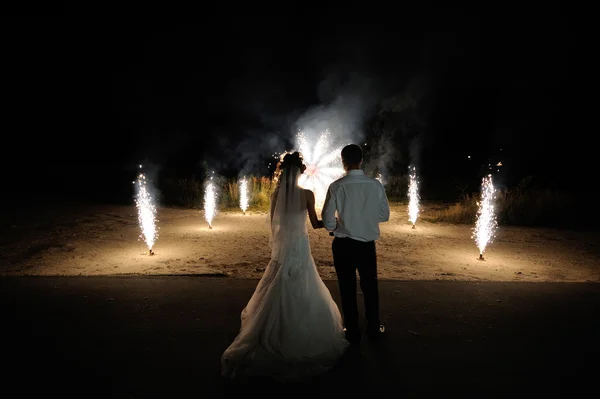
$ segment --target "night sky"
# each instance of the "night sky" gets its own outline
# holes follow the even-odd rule
[[[513,9],[467,10],[448,9],[388,12],[382,9],[378,18],[342,18],[323,12],[319,16],[203,17],[198,24],[190,25],[141,18],[84,20],[72,17],[16,18],[4,27],[4,91],[7,99],[3,165],[8,187],[19,196],[29,196],[32,178],[45,191],[105,197],[112,191],[122,190],[134,178],[136,165],[143,161],[166,174],[189,177],[200,173],[202,161],[224,176],[261,171],[271,152],[288,149],[297,121],[317,107],[326,110],[341,97],[356,100],[347,112],[353,116],[354,133],[362,133],[368,143],[370,132],[363,128],[382,99],[408,95],[417,100],[419,117],[426,122],[419,133],[417,148],[410,149],[426,179],[448,179],[455,175],[477,177],[478,166],[501,157],[515,179],[532,173],[556,182],[566,177],[566,165],[586,165],[581,142],[582,118],[576,117],[582,98],[573,24],[564,8],[548,3],[540,10]],[[411,142],[399,134],[393,139],[397,157],[404,156]]]

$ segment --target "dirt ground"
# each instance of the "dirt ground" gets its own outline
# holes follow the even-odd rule
[[[209,229],[201,211],[165,208],[158,209],[160,234],[154,248],[155,255],[148,257],[146,245],[138,239],[140,233],[135,206],[93,205],[78,204],[38,208],[22,213],[5,211],[2,220],[0,243],[0,275],[84,276],[101,275],[224,275],[237,278],[259,278],[270,259],[267,213],[234,211],[220,212],[213,221],[213,229]],[[381,239],[377,242],[380,278],[398,280],[533,281],[546,282],[600,282],[600,232],[582,232],[500,226],[495,240],[487,248],[484,261],[477,260],[479,254],[471,235],[471,226],[417,221],[416,229],[411,229],[404,206],[393,206],[390,221],[381,225]],[[335,279],[331,253],[331,238],[324,229],[311,230],[310,234],[313,256],[323,279]],[[429,210],[425,205],[420,213],[425,214]]]

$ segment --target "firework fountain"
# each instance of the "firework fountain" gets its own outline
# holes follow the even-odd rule
[[[240,208],[242,209],[244,216],[246,213],[246,211],[248,207],[249,202],[248,193],[248,183],[245,176],[239,183],[239,188]]]
[[[303,131],[298,133],[297,138],[298,151],[302,153],[304,161],[307,167],[305,171],[301,176],[299,180],[299,185],[314,192],[316,202],[315,206],[318,213],[322,209],[325,199],[328,187],[334,180],[342,176],[344,172],[340,156],[341,147],[333,147],[331,140],[329,131],[326,129],[315,143],[310,143]]]
[[[212,229],[212,222],[217,212],[217,192],[215,184],[213,180],[213,176],[211,176],[208,181],[205,188],[204,199],[204,213],[205,219],[209,225],[209,229]]]
[[[409,169],[409,180],[408,195],[409,199],[408,208],[408,212],[409,220],[412,224],[412,229],[416,228],[415,226],[419,212],[419,203],[420,197],[418,193],[418,181],[416,173],[416,168],[412,165]]]
[[[144,173],[140,172],[135,183],[137,192],[135,200],[136,206],[138,210],[138,218],[141,230],[139,241],[143,240],[146,244],[148,248],[148,255],[154,255],[153,247],[158,237],[158,229],[156,225],[157,220],[156,217],[156,208],[151,195],[148,189],[148,181]],[[140,164],[140,169],[143,167]]]
[[[496,233],[497,227],[497,222],[494,210],[495,189],[493,185],[491,174],[482,179],[482,186],[481,198],[478,204],[479,208],[477,214],[477,218],[472,237],[475,241],[480,253],[478,260],[484,260],[483,253],[489,243],[491,243]]]

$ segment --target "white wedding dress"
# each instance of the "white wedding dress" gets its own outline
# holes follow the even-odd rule
[[[311,251],[307,227],[306,193],[297,186],[297,179],[300,175],[300,169],[293,166],[283,171],[279,186],[275,193],[271,215],[271,241],[272,257],[251,298],[241,314],[241,329],[234,341],[222,354],[222,375],[231,378],[265,376],[284,381],[298,380],[324,373],[333,367],[346,350],[349,344],[344,335],[341,315],[338,307],[319,275]]]

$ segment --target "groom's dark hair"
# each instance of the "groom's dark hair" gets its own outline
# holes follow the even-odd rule
[[[359,165],[363,158],[363,152],[360,146],[353,144],[349,144],[342,149],[341,153],[341,157],[344,163],[348,165]]]

